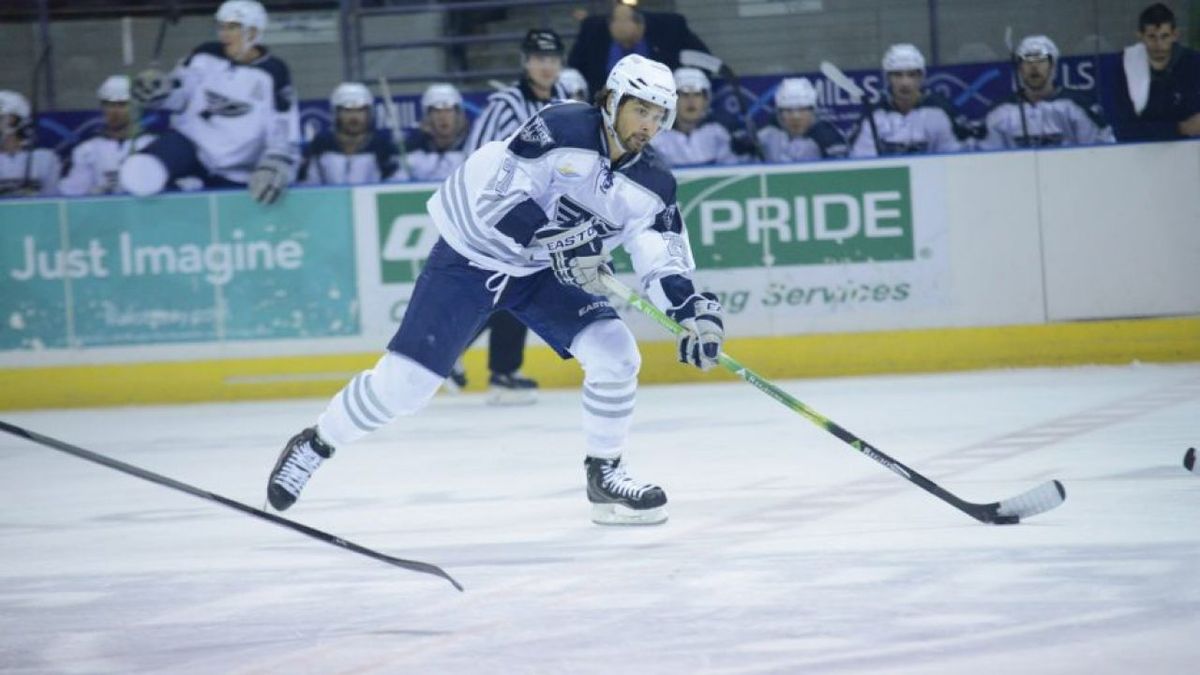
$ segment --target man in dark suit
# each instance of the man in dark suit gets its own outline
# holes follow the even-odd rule
[[[662,63],[673,70],[680,66],[679,56],[681,50],[688,49],[709,52],[708,46],[689,29],[685,17],[676,13],[644,12],[621,2],[614,2],[610,16],[593,16],[585,18],[568,58],[568,65],[580,71],[588,82],[590,92],[602,90],[611,67],[627,54],[635,53]]]

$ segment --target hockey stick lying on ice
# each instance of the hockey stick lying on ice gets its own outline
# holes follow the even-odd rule
[[[438,576],[448,581],[461,592],[464,588],[442,569],[432,564],[392,557],[364,547],[331,534],[247,505],[214,493],[206,491],[170,478],[20,427],[0,420],[0,430],[28,440],[172,489],[215,502],[241,512],[296,531],[318,540],[407,570]]]
[[[999,502],[980,504],[965,501],[821,415],[722,351],[719,357],[721,365],[772,398],[808,419],[878,463],[970,516],[984,523],[1011,524],[1052,509],[1062,504],[1066,497],[1065,490],[1058,480],[1049,481],[1021,494]],[[684,331],[682,327],[654,305],[646,301],[611,275],[606,273],[602,280],[611,295],[629,303],[632,307],[645,314],[676,335]]]

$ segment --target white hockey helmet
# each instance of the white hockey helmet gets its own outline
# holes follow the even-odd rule
[[[131,81],[129,77],[125,75],[113,75],[104,80],[97,91],[97,97],[101,102],[124,103],[131,101]]]
[[[246,36],[246,46],[247,50],[260,43],[267,26],[268,20],[267,13],[263,5],[255,0],[226,0],[219,7],[215,15],[216,21],[224,23],[231,23],[240,24],[244,28],[255,28],[254,37]]]
[[[1037,61],[1047,58],[1056,64],[1059,59],[1059,50],[1053,41],[1045,35],[1031,35],[1022,39],[1015,51],[1017,58],[1023,61]]]
[[[335,111],[339,108],[360,108],[372,106],[375,98],[366,86],[357,82],[343,82],[336,87],[331,94],[330,101],[331,108]]]
[[[0,115],[6,116],[10,115],[18,117],[21,122],[27,121],[31,113],[30,105],[27,99],[21,94],[15,91],[9,90],[0,90]]]
[[[702,92],[711,96],[711,83],[703,71],[693,67],[682,67],[674,70],[674,79],[677,92],[692,93],[697,93]]]
[[[806,78],[787,78],[782,81],[776,90],[774,100],[776,109],[809,108],[815,108],[817,101],[817,93],[811,82]]]
[[[618,61],[607,76],[606,87],[610,93],[602,111],[603,121],[620,146],[619,136],[614,128],[620,101],[628,95],[665,108],[666,114],[660,129],[672,128],[675,119],[677,98],[674,78],[669,68],[663,64],[636,54],[629,54]]]
[[[900,71],[920,70],[923,74],[926,67],[925,59],[920,51],[915,45],[905,43],[891,45],[882,58],[882,68],[885,73]]]
[[[447,83],[434,83],[427,88],[421,98],[421,108],[426,111],[432,108],[449,108],[462,106],[462,97],[459,91],[454,85]]]
[[[586,80],[580,72],[573,68],[564,68],[560,73],[558,82],[566,91],[569,96],[585,101],[589,100],[589,95],[588,86]]]

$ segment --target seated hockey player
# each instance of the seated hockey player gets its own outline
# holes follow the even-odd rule
[[[734,152],[732,145],[733,141],[730,131],[710,115],[711,93],[711,83],[702,70],[690,67],[682,67],[673,72],[679,99],[678,112],[673,127],[664,130],[651,142],[658,155],[671,167],[718,164],[723,165],[739,163],[742,159]]]
[[[881,63],[887,84],[885,98],[877,105],[868,109],[852,134],[850,156],[855,157],[956,152],[969,149],[970,132],[965,121],[942,96],[922,90],[925,73],[925,60],[920,51],[912,44],[894,44],[886,52]]]
[[[34,124],[29,103],[24,96],[14,91],[0,89],[0,197],[52,196],[57,194],[61,165],[58,157],[52,150],[36,147]]]
[[[797,162],[844,157],[848,150],[845,137],[836,127],[827,121],[818,119],[816,107],[817,93],[808,78],[786,78],[779,84],[774,95],[777,126],[768,126],[758,130],[758,139],[766,162]]]
[[[120,192],[117,180],[120,164],[136,149],[143,149],[156,138],[153,134],[139,134],[131,104],[130,79],[124,75],[112,75],[103,82],[97,92],[103,117],[103,125],[94,136],[81,142],[72,149],[66,173],[59,183],[60,193],[68,196],[111,194]]]
[[[434,83],[427,88],[421,98],[422,117],[420,126],[409,133],[405,140],[405,148],[411,179],[421,181],[442,181],[467,158],[464,147],[470,127],[463,109],[461,93],[452,85],[447,83]]]
[[[338,85],[331,94],[330,103],[333,121],[331,128],[319,132],[306,147],[298,178],[299,182],[311,185],[338,185],[376,183],[407,178],[400,169],[399,152],[390,132],[374,128],[372,112],[374,97],[364,84],[353,82],[346,82]]]
[[[666,66],[637,55],[628,55],[613,68],[595,106],[574,102],[555,104],[531,116],[510,138],[484,144],[438,188],[426,205],[441,235],[418,279],[401,325],[376,366],[357,375],[331,400],[315,424],[289,439],[270,475],[267,490],[269,503],[278,510],[290,508],[323,460],[402,415],[410,415],[424,408],[449,373],[453,362],[495,309],[506,308],[531,327],[564,358],[577,358],[583,370],[582,406],[587,494],[595,522],[607,524],[654,524],[667,520],[665,490],[629,477],[623,460],[635,403],[640,357],[635,339],[603,294],[609,251],[618,244],[627,249],[646,295],[685,327],[678,339],[678,360],[704,370],[715,367],[724,337],[722,309],[714,294],[698,292],[692,278],[694,263],[676,199],[676,180],[647,147],[659,130],[670,126],[677,108],[674,81]]]
[[[1052,40],[1042,34],[1023,38],[1014,54],[1017,72],[1018,92],[995,106],[985,117],[986,134],[979,144],[980,149],[1031,148],[1114,143],[1115,139],[1099,105],[1091,95],[1068,90],[1055,86],[1055,70],[1059,61],[1059,52]]]
[[[202,44],[167,77],[152,69],[139,74],[133,84],[133,97],[144,105],[157,106],[173,113],[171,129],[123,163],[118,177],[123,189],[136,196],[157,194],[183,177],[195,177],[206,187],[247,187],[252,197],[260,203],[271,203],[280,197],[293,178],[299,145],[299,119],[290,74],[286,64],[259,43],[267,25],[267,15],[261,3],[250,0],[226,0],[216,11],[219,41]]]

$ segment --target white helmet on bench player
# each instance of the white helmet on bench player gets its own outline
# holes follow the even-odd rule
[[[619,137],[615,128],[617,112],[622,99],[628,95],[662,107],[667,111],[660,129],[671,128],[675,120],[677,97],[674,77],[669,68],[663,64],[635,54],[631,54],[624,57],[615,64],[606,81],[606,87],[610,93],[602,109],[603,122],[619,146]]]
[[[921,52],[915,45],[905,43],[891,45],[885,53],[882,62],[882,68],[885,73],[889,72],[919,70],[923,73],[926,67],[926,62]]]

